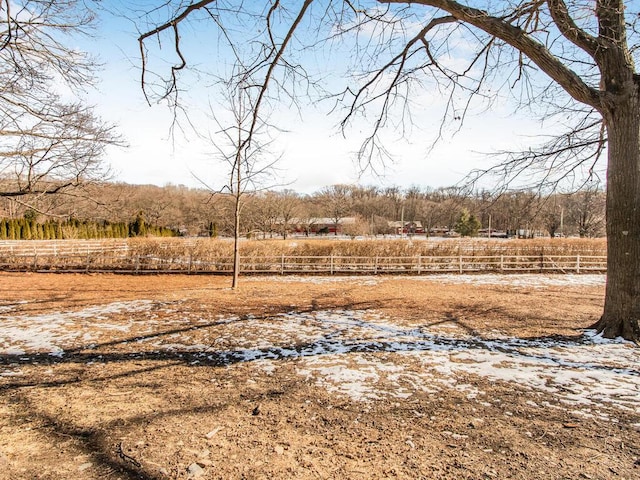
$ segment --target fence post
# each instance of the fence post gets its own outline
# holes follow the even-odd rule
[[[578,254],[576,260],[576,273],[580,273],[580,254]]]
[[[334,264],[333,253],[330,257],[330,274],[333,275],[334,271]]]
[[[500,270],[502,274],[504,271],[504,255],[501,255],[500,258]]]
[[[191,274],[192,268],[193,259],[193,255],[191,251],[189,254],[188,272],[188,274]]]
[[[374,274],[377,274],[378,270],[378,256],[377,254],[375,258],[374,269]]]
[[[285,265],[285,256],[286,255],[282,254],[281,259],[281,275],[284,275]]]
[[[421,274],[421,256],[419,253],[418,258],[418,263],[417,268],[418,274]]]
[[[463,272],[463,265],[462,256],[460,252],[459,257],[459,273],[462,274]]]

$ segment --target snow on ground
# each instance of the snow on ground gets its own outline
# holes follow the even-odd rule
[[[7,315],[5,311],[11,311],[9,305],[4,312],[0,310],[0,355],[23,355],[36,352],[40,353],[44,352],[54,356],[61,356],[64,352],[63,348],[71,342],[79,340],[87,343],[95,337],[92,333],[95,329],[127,331],[129,324],[113,323],[104,322],[114,314],[142,312],[149,310],[153,302],[145,300],[138,300],[129,302],[116,302],[99,306],[89,307],[78,311],[68,312],[55,312],[37,315]],[[86,323],[88,328],[80,328]]]
[[[445,284],[465,284],[511,286],[516,287],[539,288],[551,286],[605,286],[606,274],[559,274],[551,275],[529,274],[502,274],[484,273],[482,274],[438,274],[417,276],[411,277],[412,280]],[[394,276],[271,276],[267,277],[258,277],[271,282],[305,282],[317,284],[322,284],[346,282],[353,282],[364,285],[375,285],[389,279],[399,278],[406,279],[406,275],[400,277]]]
[[[550,275],[528,274],[481,274],[477,275],[459,274],[444,274],[440,275],[417,277],[416,279],[452,284],[496,285],[535,288],[540,288],[550,286],[601,286],[605,285],[606,275],[602,274],[564,274]]]
[[[331,392],[360,401],[373,401],[384,398],[402,400],[419,392],[434,393],[454,389],[465,393],[470,400],[486,402],[485,392],[464,380],[472,376],[513,385],[515,391],[530,391],[528,399],[534,405],[548,406],[549,399],[575,407],[584,416],[602,416],[598,406],[607,405],[634,411],[640,410],[640,349],[620,340],[604,340],[588,330],[578,340],[495,338],[487,339],[466,335],[455,331],[437,332],[418,326],[406,327],[371,311],[338,310],[280,314],[269,318],[228,318],[213,322],[190,318],[175,305],[140,300],[133,302],[119,302],[72,312],[35,315],[12,315],[0,311],[0,356],[5,356],[0,376],[19,375],[17,360],[25,361],[31,353],[48,353],[64,360],[65,352],[82,342],[86,345],[103,335],[119,336],[132,352],[160,352],[172,359],[188,356],[192,364],[224,366],[231,369],[236,363],[251,363],[265,374],[274,375],[283,361],[293,361],[298,374]],[[600,282],[605,277],[585,275],[574,276],[535,276],[539,285],[551,282]],[[127,333],[134,322],[148,334],[127,338]],[[534,276],[520,276],[523,284],[531,285]],[[514,277],[494,276],[497,282]],[[163,315],[161,321],[153,320],[160,310]],[[465,277],[456,275],[451,280],[463,281]],[[185,328],[174,329],[175,324],[184,324]],[[444,281],[443,275],[433,281]]]

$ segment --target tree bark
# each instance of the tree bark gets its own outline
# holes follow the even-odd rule
[[[240,268],[240,254],[239,247],[240,225],[240,196],[241,195],[237,194],[235,199],[234,214],[234,236],[233,259],[232,289],[237,289],[239,280]]]
[[[593,326],[607,338],[622,337],[637,343],[640,339],[640,145],[640,84],[636,80],[628,83],[625,95],[618,95],[615,103],[605,110],[604,115],[607,127],[608,144],[607,193],[607,278],[604,310],[601,319]]]
[[[231,182],[234,193],[234,236],[233,265],[232,288],[235,291],[238,287],[240,269],[240,253],[239,249],[241,202],[243,192],[242,189],[242,170],[241,168],[243,164],[242,159],[242,130],[239,124],[238,131],[238,144],[233,167],[232,180]],[[233,186],[233,181],[235,175],[235,186]]]

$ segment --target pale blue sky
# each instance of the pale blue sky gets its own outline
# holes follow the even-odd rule
[[[433,91],[426,90],[417,93],[416,123],[422,127],[414,128],[404,139],[390,132],[387,147],[394,156],[395,162],[376,166],[379,176],[370,172],[360,173],[354,154],[370,123],[363,119],[355,123],[344,138],[336,127],[342,117],[328,114],[331,104],[309,105],[303,103],[300,115],[283,104],[271,118],[282,130],[271,150],[282,157],[277,164],[284,183],[300,193],[310,193],[328,185],[340,183],[408,187],[414,185],[437,187],[451,185],[461,180],[471,169],[489,165],[490,161],[482,152],[521,147],[526,144],[526,136],[540,132],[539,122],[510,114],[509,106],[497,104],[490,112],[468,117],[462,130],[453,136],[447,135],[433,149],[429,149],[438,132],[444,99]],[[113,148],[108,151],[108,160],[115,172],[115,179],[130,183],[163,185],[169,183],[200,187],[197,176],[213,186],[218,188],[227,176],[227,167],[214,159],[212,146],[186,127],[184,134],[177,130],[172,138],[170,131],[172,113],[165,105],[147,106],[140,87],[140,63],[136,29],[132,22],[112,17],[103,18],[96,39],[83,41],[81,47],[98,55],[104,65],[97,90],[88,94],[89,101],[97,105],[99,114],[105,119],[116,123],[129,145],[127,149]],[[201,113],[208,109],[209,97],[215,95],[215,88],[207,86],[208,80],[187,75],[181,87],[187,91],[184,98],[192,120],[202,132],[216,127]],[[209,23],[190,25],[183,49],[190,59],[209,69],[213,58],[220,54],[211,43],[203,43]],[[343,63],[336,59],[321,54],[310,57],[310,69],[332,71],[324,62]],[[340,84],[340,78],[325,80],[329,86]]]

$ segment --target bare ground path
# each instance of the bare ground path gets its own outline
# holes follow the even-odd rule
[[[228,290],[228,279],[221,277],[0,274],[0,479],[169,479],[188,478],[239,479],[508,478],[521,479],[640,478],[640,351],[626,343],[604,341],[582,330],[596,320],[602,306],[603,276],[473,276],[316,278],[312,277],[243,278],[239,293]]]

